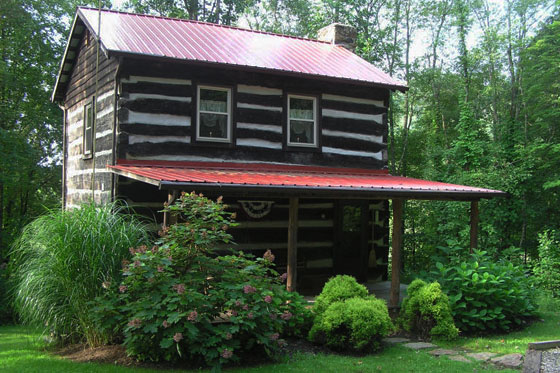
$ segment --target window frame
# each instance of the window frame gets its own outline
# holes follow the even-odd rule
[[[300,148],[315,149],[319,148],[319,125],[318,110],[319,102],[318,97],[313,95],[291,94],[287,94],[286,113],[286,146],[291,148],[295,147]],[[291,142],[290,140],[291,122],[292,118],[290,118],[290,102],[291,98],[310,100],[313,102],[313,121],[306,119],[293,118],[293,120],[296,120],[309,122],[313,122],[313,137],[314,143],[309,143]]]
[[[94,155],[94,132],[96,119],[95,106],[95,96],[84,105],[83,113],[82,134],[82,159],[91,159]],[[89,137],[87,132],[88,126],[88,110],[91,110],[91,124],[90,128]],[[88,140],[91,148],[87,149]]]
[[[233,90],[231,87],[210,85],[204,85],[197,85],[196,96],[196,122],[195,135],[196,141],[205,142],[211,142],[228,144],[232,143],[233,133]],[[200,135],[201,124],[200,117],[200,113],[227,115],[226,138],[206,137]],[[227,108],[227,113],[221,112],[202,111],[200,108],[200,93],[201,89],[204,89],[218,91],[227,92],[227,100],[226,104]]]

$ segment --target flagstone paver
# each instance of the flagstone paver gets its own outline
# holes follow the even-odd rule
[[[467,353],[466,356],[467,356],[474,359],[478,361],[487,361],[496,356],[497,355],[496,353],[486,352],[478,352],[476,353]]]
[[[509,355],[505,355],[493,358],[490,361],[495,364],[498,365],[508,368],[520,368],[523,363],[523,355],[521,354],[507,354]]]
[[[472,363],[472,360],[470,360],[461,355],[452,355],[447,357],[452,360],[461,362]]]
[[[457,355],[458,353],[457,351],[448,349],[438,349],[430,351],[429,350],[429,354],[430,354],[437,357],[445,355]]]
[[[386,343],[390,343],[392,344],[401,343],[410,342],[410,339],[406,338],[398,337],[389,337],[382,340]]]
[[[435,348],[439,346],[426,342],[410,342],[412,343],[407,343],[403,345],[405,347],[416,350],[431,348]]]

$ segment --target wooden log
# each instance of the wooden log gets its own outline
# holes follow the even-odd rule
[[[471,201],[470,216],[470,254],[474,251],[472,250],[477,248],[478,234],[479,213],[478,206],[478,201]]]
[[[393,209],[393,218],[392,241],[392,271],[390,295],[389,308],[395,309],[399,307],[400,293],[400,283],[401,253],[402,237],[403,199],[392,199]]]
[[[288,247],[287,270],[287,291],[296,291],[297,273],[297,240],[298,218],[298,209],[299,199],[296,197],[290,197],[288,233]]]
[[[173,215],[168,212],[164,212],[163,224],[163,228],[165,228],[170,225],[178,223],[177,222],[177,216]],[[174,202],[178,195],[178,191],[176,190],[171,190],[173,191],[169,191],[167,204],[170,205]]]

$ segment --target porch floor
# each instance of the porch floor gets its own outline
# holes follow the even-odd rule
[[[368,282],[364,284],[367,288],[370,294],[374,294],[376,298],[385,300],[388,304],[390,296],[391,281],[381,281],[379,282]],[[406,290],[409,286],[405,284],[400,284],[400,298],[399,303],[402,303],[402,301],[406,295]],[[303,297],[310,303],[313,304],[315,301],[316,296],[307,295]]]

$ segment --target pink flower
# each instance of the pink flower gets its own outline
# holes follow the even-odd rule
[[[236,306],[238,307],[242,305],[242,302],[238,300],[236,300],[235,303]]]
[[[253,293],[256,292],[257,289],[254,287],[250,285],[245,285],[243,289],[245,294]]]
[[[243,307],[243,310],[247,311],[249,308],[249,306],[247,305],[243,305],[242,309]]]
[[[134,263],[134,267],[139,267],[141,266],[141,262],[139,260],[135,260]]]
[[[232,335],[232,334],[228,332],[227,334],[226,332],[225,339],[227,340],[231,340],[233,336]]]
[[[130,247],[129,250],[130,254],[133,255],[135,254],[135,250],[134,247]]]
[[[283,273],[280,277],[280,279],[283,283],[284,282],[286,281],[288,276],[287,273]]]
[[[268,250],[264,253],[263,258],[266,260],[270,262],[274,262],[275,258],[276,257],[272,254],[271,250]]]
[[[286,311],[287,312],[284,312],[281,316],[282,319],[288,321],[286,320],[290,320],[293,316],[294,315],[290,312]]]
[[[168,328],[169,326],[169,324],[167,320],[164,320],[162,324],[164,328]]]
[[[185,292],[185,285],[183,284],[175,284],[177,285],[173,285],[173,289],[179,294],[184,294]]]
[[[264,297],[264,301],[267,303],[271,303],[272,301],[272,296],[268,295]]]
[[[250,311],[247,315],[248,320],[249,319],[253,319],[254,317],[253,313],[251,312]]]
[[[274,340],[278,340],[279,336],[279,333],[273,333],[275,334],[271,334],[269,338],[274,341]]]
[[[232,357],[233,356],[233,352],[227,349],[224,349],[222,352],[221,356],[225,359],[228,359]]]
[[[140,319],[136,318],[137,319],[132,319],[134,320],[129,321],[128,326],[134,327],[138,327],[141,326],[142,322]]]
[[[178,343],[179,342],[183,339],[183,337],[182,333],[179,332],[177,333],[173,336],[173,340]]]
[[[163,266],[157,266],[157,271],[161,273],[165,271],[164,270]]]
[[[231,310],[230,312],[232,316],[238,316],[238,312],[235,310]]]
[[[123,260],[122,261],[122,268],[125,269],[127,268],[125,267],[128,267],[130,263],[131,262],[125,259]]]
[[[198,314],[196,310],[192,311],[191,311],[187,317],[188,320],[192,322],[195,322],[197,320]]]
[[[119,289],[120,293],[123,293],[127,291],[127,287],[126,285],[123,285],[119,286]]]
[[[270,319],[275,320],[277,319],[277,315],[272,313],[269,315]]]

